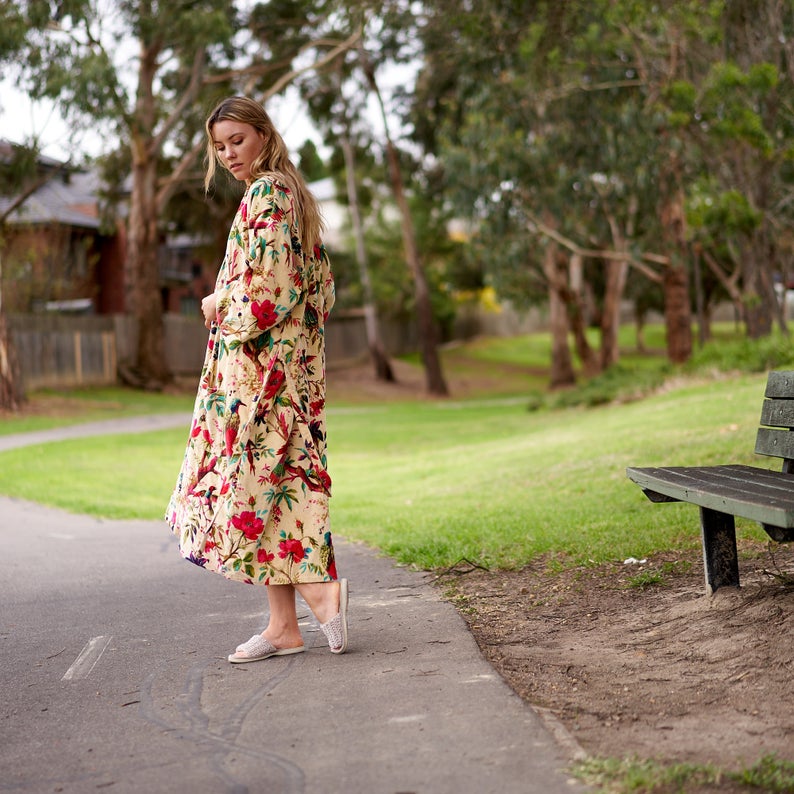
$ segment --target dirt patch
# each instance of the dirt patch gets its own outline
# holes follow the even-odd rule
[[[439,399],[427,395],[425,373],[421,367],[396,359],[390,361],[397,381],[391,383],[380,381],[375,377],[373,365],[366,359],[353,363],[349,362],[329,368],[327,375],[328,399],[329,406],[342,402],[358,402]],[[547,383],[540,372],[517,365],[489,362],[486,366],[475,359],[456,353],[455,373],[445,372],[445,378],[452,400],[476,397],[488,398],[493,395],[515,390],[517,384],[519,390],[529,383],[530,376]],[[525,399],[529,406],[530,400],[529,393]]]
[[[735,769],[773,752],[781,759],[794,760],[794,696],[791,688],[794,660],[794,546],[775,546],[773,558],[761,545],[743,548],[742,588],[718,591],[712,598],[705,594],[701,561],[669,555],[638,564],[617,563],[593,568],[550,572],[543,560],[516,573],[469,570],[464,566],[443,579],[486,657],[519,695],[532,704],[552,711],[587,754],[612,757],[644,757],[667,761],[712,764]],[[663,582],[644,587],[630,586],[630,581],[649,581],[660,576]]]

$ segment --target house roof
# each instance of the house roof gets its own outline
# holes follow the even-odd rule
[[[12,225],[23,224],[45,224],[52,223],[88,229],[97,229],[100,225],[96,195],[98,187],[96,175],[84,172],[74,172],[67,175],[56,175],[37,190],[19,207],[11,213],[6,222]],[[11,202],[12,198],[0,197],[0,214]]]
[[[46,157],[40,156],[37,162],[42,173],[51,173],[51,178],[29,196],[24,203],[10,214],[6,221],[9,225],[34,224],[57,224],[89,229],[97,229],[100,225],[98,214],[97,198],[99,183],[97,174],[81,170],[74,170],[65,164]],[[5,141],[0,141],[0,158],[11,156],[12,145]],[[0,196],[0,215],[14,201],[14,196]]]

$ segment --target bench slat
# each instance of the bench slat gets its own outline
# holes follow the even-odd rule
[[[765,392],[765,396],[769,398],[776,398],[791,399],[794,394],[794,371],[773,371],[768,374],[768,378]]]
[[[789,528],[794,527],[794,476],[785,473],[741,465],[694,467],[626,468],[627,476],[644,490],[720,512],[743,517],[771,526]]]
[[[787,428],[794,428],[794,400],[790,399],[766,399],[763,403],[760,424],[770,427]]]
[[[788,430],[782,429],[759,428],[756,438],[755,453],[760,454],[787,459],[794,458],[794,433]]]

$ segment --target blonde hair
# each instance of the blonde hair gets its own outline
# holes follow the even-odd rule
[[[221,162],[214,145],[212,130],[215,124],[221,121],[234,121],[250,125],[263,135],[264,139],[262,150],[251,166],[251,179],[272,175],[289,189],[294,203],[302,248],[307,255],[313,247],[321,243],[321,236],[325,226],[318,203],[295,165],[291,162],[285,142],[274,126],[269,116],[260,103],[244,96],[233,96],[221,101],[210,114],[206,122],[207,144],[207,167],[205,177],[205,189],[208,190],[213,181],[217,164]]]

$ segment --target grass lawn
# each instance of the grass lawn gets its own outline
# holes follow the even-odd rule
[[[0,435],[37,431],[67,425],[154,413],[168,413],[192,410],[193,394],[183,392],[155,393],[117,387],[101,387],[65,391],[41,390],[30,395],[25,411],[19,415],[0,414]]]
[[[516,567],[546,552],[574,563],[598,563],[609,559],[647,556],[661,549],[698,546],[697,511],[685,505],[651,505],[625,475],[626,465],[695,464],[760,461],[751,453],[766,378],[763,374],[716,379],[683,379],[645,400],[596,407],[528,410],[530,387],[525,381],[500,397],[478,394],[465,401],[412,401],[332,406],[329,412],[329,457],[334,486],[332,517],[335,533],[374,546],[404,562],[426,568],[450,566],[463,558],[489,566]],[[188,428],[147,434],[88,438],[14,450],[0,454],[0,493],[37,501],[72,511],[114,518],[161,519],[179,467]],[[69,396],[83,406],[80,419],[169,410],[190,410],[193,395],[120,395],[110,392],[105,403],[96,394]],[[539,342],[496,340],[491,348],[482,340],[444,352],[446,368],[467,367],[477,357],[483,370],[520,363],[519,348],[534,360]],[[761,531],[740,523],[740,532],[760,539]],[[15,432],[14,421],[0,422],[0,432]]]

